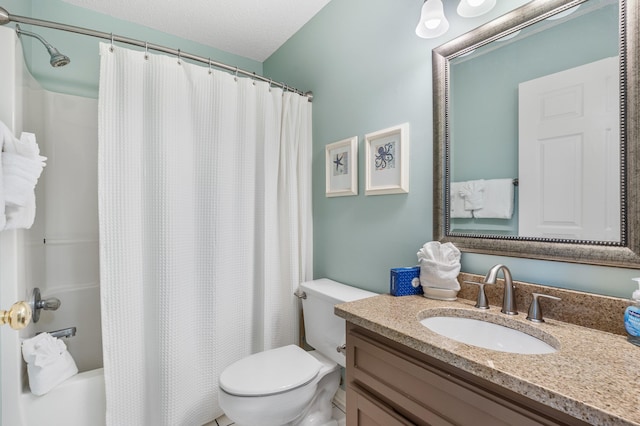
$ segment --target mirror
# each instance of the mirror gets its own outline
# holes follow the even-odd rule
[[[434,140],[434,238],[443,242],[451,241],[462,251],[490,254],[626,267],[640,267],[640,206],[638,186],[639,106],[638,94],[639,0],[535,0],[433,50]]]

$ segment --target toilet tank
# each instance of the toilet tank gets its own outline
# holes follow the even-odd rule
[[[346,361],[343,353],[338,352],[336,348],[345,344],[345,321],[334,314],[334,305],[357,300],[377,295],[376,293],[356,288],[327,279],[319,279],[300,284],[300,290],[306,294],[306,299],[302,299],[305,330],[305,337],[308,344],[327,357],[344,367]]]

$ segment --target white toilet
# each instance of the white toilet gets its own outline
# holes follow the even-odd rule
[[[373,296],[374,293],[352,287],[327,279],[321,279],[301,284],[298,292],[303,292],[303,311],[306,341],[317,350],[308,352],[295,345],[291,345],[254,354],[233,363],[222,372],[219,382],[220,386],[219,403],[225,414],[239,426],[331,426],[337,423],[331,419],[332,411],[331,401],[340,383],[340,366],[345,366],[345,354],[336,349],[345,344],[345,321],[334,315],[334,305]]]

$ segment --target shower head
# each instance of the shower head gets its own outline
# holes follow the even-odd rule
[[[56,67],[60,67],[66,65],[70,63],[70,59],[67,55],[62,54],[42,37],[40,35],[27,31],[22,30],[19,25],[16,25],[16,31],[19,36],[26,35],[37,39],[44,45],[48,52],[50,56],[50,62],[51,66]]]

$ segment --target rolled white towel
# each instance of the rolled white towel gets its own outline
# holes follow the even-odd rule
[[[42,333],[34,337],[23,341],[22,346],[23,357],[27,365],[27,369],[29,380],[29,385],[32,393],[39,396],[45,394],[64,381],[78,372],[75,362],[63,342],[47,333]]]
[[[420,282],[423,287],[431,287],[455,290],[460,290],[460,286],[457,280],[461,267],[460,261],[461,255],[460,251],[450,242],[443,244],[436,241],[425,243],[417,254],[420,267]]]

